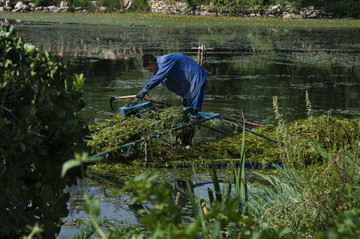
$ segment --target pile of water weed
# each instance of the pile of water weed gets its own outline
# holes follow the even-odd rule
[[[147,147],[152,148],[156,145],[163,145],[167,144],[172,146],[172,148],[183,148],[180,144],[180,138],[184,141],[184,135],[190,131],[197,126],[197,121],[205,117],[190,109],[176,107],[164,108],[156,108],[136,113],[125,118],[121,114],[117,114],[107,121],[99,124],[90,125],[90,134],[86,139],[89,147],[91,147],[91,154],[96,155],[101,153],[108,152],[104,157],[110,160],[133,160],[139,158],[143,158],[143,148],[146,141]],[[202,127],[210,127],[210,124],[203,122]],[[184,129],[178,130],[172,130],[175,128],[180,128],[184,126]],[[168,133],[162,133],[170,131]]]
[[[338,151],[344,148],[356,150],[355,149],[360,141],[360,123],[359,119],[345,119],[322,115],[322,116],[298,120],[284,125],[285,129],[278,129],[282,126],[267,125],[254,129],[259,133],[287,144],[287,147],[280,143],[276,143],[253,134],[246,132],[245,138],[246,144],[245,151],[246,159],[252,162],[264,162],[271,163],[284,159],[283,150],[292,150],[295,157],[294,159],[308,164],[322,160],[322,156],[318,149],[319,147],[324,150]],[[148,154],[152,161],[160,162],[177,161],[188,161],[209,162],[210,158],[215,160],[238,159],[241,157],[241,151],[242,129],[239,127],[234,135],[217,141],[203,141],[189,148],[185,148],[180,146],[159,145],[149,148]],[[140,154],[140,159],[144,159],[143,154]]]
[[[348,149],[352,151],[357,150],[360,140],[360,123],[359,118],[351,119],[342,118],[326,115],[319,115],[321,116],[297,120],[281,126],[266,125],[266,127],[257,128],[257,131],[261,133],[274,138],[288,145],[274,148],[274,143],[266,142],[261,138],[254,135],[249,135],[246,137],[247,153],[246,158],[250,160],[253,158],[257,160],[262,160],[270,162],[276,159],[284,161],[287,158],[291,158],[295,164],[305,163],[310,164],[323,161],[322,151],[339,151],[343,149]]]
[[[301,119],[281,126],[267,125],[254,129],[259,133],[285,143],[287,146],[271,141],[250,133],[246,131],[246,159],[252,162],[265,162],[270,163],[275,161],[284,159],[284,150],[290,150],[295,156],[295,161],[298,160],[308,164],[314,162],[321,161],[322,156],[318,149],[319,147],[324,150],[337,151],[344,148],[355,150],[359,143],[360,139],[360,123],[359,119],[349,119],[341,118],[325,115]],[[184,120],[184,110],[179,110],[179,108],[169,108],[152,112],[153,116],[153,121],[144,123],[145,119],[140,118],[133,116],[124,119],[117,115],[111,119],[106,128],[101,130],[102,133],[94,135],[87,143],[93,147],[93,154],[102,152],[113,149],[128,142],[148,137],[162,131]],[[242,128],[235,129],[235,134],[229,137],[214,141],[203,141],[191,146],[185,147],[178,144],[169,144],[165,143],[160,139],[148,139],[147,152],[147,158],[148,162],[154,162],[163,165],[169,162],[187,162],[208,163],[210,159],[218,160],[239,159],[241,155]],[[111,161],[118,162],[127,161],[136,162],[135,164],[144,162],[145,154],[144,143],[141,143],[136,152],[131,154],[130,149],[124,149],[123,152],[115,152],[105,157]],[[92,129],[97,128],[106,127],[99,125],[92,125]],[[176,132],[169,137],[176,138]],[[126,158],[121,153],[128,153]],[[97,147],[105,142],[107,143],[101,147]]]

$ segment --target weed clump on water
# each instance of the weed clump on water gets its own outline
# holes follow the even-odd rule
[[[107,122],[90,126],[92,132],[87,141],[92,150],[92,154],[97,154],[108,151],[113,151],[106,155],[107,162],[143,162],[147,152],[149,162],[161,163],[179,161],[207,161],[211,158],[216,159],[238,159],[241,154],[242,129],[238,127],[233,135],[216,140],[203,140],[189,147],[180,144],[179,138],[183,130],[155,137],[153,136],[178,126],[195,122],[197,116],[193,117],[188,116],[185,109],[174,108],[153,110],[145,117],[135,115],[124,118],[117,114]],[[291,150],[295,160],[301,160],[301,163],[309,164],[321,161],[323,157],[316,148],[335,151],[344,148],[355,149],[360,141],[360,119],[347,119],[324,115],[320,116],[302,119],[286,124],[276,126],[269,124],[252,130],[286,144],[277,143],[247,132],[246,137],[246,159],[253,162],[265,162],[269,163],[279,160],[284,160],[283,152]],[[207,123],[208,127],[214,124],[219,119],[215,119]],[[125,147],[117,150],[120,146],[130,143],[129,147]],[[284,127],[281,131],[286,133],[279,133],[279,127]],[[142,142],[131,144],[131,142],[142,140]],[[147,143],[146,153],[144,148],[145,142]]]
[[[152,153],[157,144],[160,148],[170,144],[174,148],[183,148],[179,145],[184,138],[183,136],[196,127],[196,121],[204,117],[194,111],[186,108],[171,107],[169,108],[156,108],[131,115],[125,118],[121,115],[117,114],[107,121],[99,124],[90,125],[91,134],[87,138],[88,145],[92,148],[91,153],[95,155],[106,152],[105,157],[108,161],[134,161],[144,158],[144,147],[146,142],[149,153]],[[201,125],[206,127],[206,122]]]

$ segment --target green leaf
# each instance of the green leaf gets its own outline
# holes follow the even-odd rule
[[[74,74],[73,79],[73,83],[75,87],[76,91],[77,91],[83,86],[84,82],[85,78],[84,80],[83,74]]]
[[[85,201],[84,205],[84,209],[86,213],[87,213],[91,216],[99,216],[101,211],[100,203],[99,200],[97,200],[93,199],[93,196],[89,197],[90,196],[85,196],[86,203]]]
[[[75,160],[69,160],[63,164],[62,168],[61,177],[64,177],[67,171],[71,169],[72,168],[77,167],[81,165],[81,161],[77,160],[73,159]]]
[[[34,45],[26,43],[25,45],[24,43],[24,48],[27,54],[28,53],[30,55],[31,55],[35,52],[36,48]]]
[[[5,88],[5,87],[7,84],[7,82],[5,81],[3,82],[1,82],[0,85],[0,89]]]

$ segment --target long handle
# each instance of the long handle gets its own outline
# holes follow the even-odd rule
[[[123,99],[132,98],[136,98],[136,95],[127,95],[129,96],[125,96],[115,97],[115,99]]]

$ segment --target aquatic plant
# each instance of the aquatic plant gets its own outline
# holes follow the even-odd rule
[[[277,108],[276,97],[274,103],[274,109],[279,121],[280,132],[288,146],[283,149],[282,158],[285,163],[282,167],[277,166],[277,175],[268,175],[257,173],[259,180],[249,185],[249,200],[248,207],[249,213],[255,217],[259,226],[266,222],[271,228],[278,229],[288,226],[296,237],[310,237],[318,234],[324,236],[328,234],[322,232],[335,227],[335,220],[337,216],[348,210],[357,210],[360,205],[358,198],[360,194],[358,186],[360,181],[359,146],[359,120],[341,119],[328,116],[312,117],[310,101],[306,98],[308,113],[309,117],[288,125],[284,124]]]
[[[119,193],[127,191],[131,193],[134,204],[142,205],[138,211],[133,211],[139,218],[139,224],[105,226],[105,231],[109,238],[182,238],[186,237],[195,238],[253,238],[257,236],[261,238],[303,238],[307,237],[326,238],[358,238],[358,232],[360,221],[358,217],[359,206],[359,191],[357,186],[360,178],[358,160],[354,165],[353,155],[344,154],[342,159],[338,158],[337,162],[331,161],[318,167],[313,166],[307,171],[300,171],[290,167],[279,167],[276,174],[269,174],[265,172],[257,172],[257,180],[251,183],[247,183],[249,196],[244,205],[235,189],[237,184],[233,179],[238,175],[235,170],[221,183],[216,179],[218,171],[215,167],[213,169],[213,183],[208,187],[216,190],[215,196],[211,192],[207,198],[200,197],[187,180],[187,189],[180,188],[167,182],[165,178],[159,175],[143,174],[129,180]],[[185,205],[190,205],[191,213]],[[196,179],[196,170],[194,174]]]
[[[308,168],[301,170],[296,170],[290,167],[278,168],[276,175],[267,175],[257,172],[258,178],[256,182],[249,184],[249,201],[248,208],[249,214],[258,219],[258,226],[264,223],[268,224],[272,228],[277,228],[288,227],[300,237],[305,237],[312,236],[321,231],[325,231],[335,227],[334,221],[339,213],[343,211],[358,209],[360,205],[358,199],[360,191],[357,185],[359,181],[359,169],[358,156],[352,154],[349,151],[339,154],[324,153],[328,158],[324,164],[320,165],[314,165]]]
[[[221,135],[215,140],[202,140],[188,147],[180,145],[178,131],[163,137],[150,138],[150,136],[169,129],[183,120],[186,110],[177,108],[169,108],[152,111],[152,119],[139,117],[135,115],[123,119],[118,113],[107,122],[91,125],[92,133],[88,138],[88,145],[93,148],[92,154],[98,154],[105,151],[113,150],[122,145],[141,139],[147,139],[146,151],[144,142],[134,147],[125,148],[119,151],[115,151],[107,156],[108,161],[98,164],[92,168],[100,174],[101,170],[114,172],[118,169],[121,176],[121,162],[129,161],[135,164],[142,163],[146,157],[146,162],[164,166],[170,163],[189,162],[210,163],[209,158],[216,160],[240,159],[242,150],[242,126],[231,128],[229,135]],[[318,151],[318,147],[327,150],[340,150],[344,148],[355,150],[359,142],[360,128],[359,120],[340,118],[327,115],[306,118],[289,123],[282,121],[276,126],[270,124],[252,130],[277,140],[283,143],[276,143],[253,134],[246,132],[246,159],[254,163],[259,162],[270,163],[280,161],[297,165],[307,165],[324,161],[323,155]],[[198,126],[197,131],[204,130],[211,131],[210,127],[219,127],[219,120],[215,119],[206,125]],[[111,170],[105,164],[111,164]]]
[[[161,144],[165,143],[172,145],[182,143],[189,145],[193,134],[194,128],[204,116],[191,109],[174,107],[166,108],[160,108],[156,107],[152,109],[147,109],[125,117],[121,114],[117,114],[112,118],[110,122],[101,123],[90,127],[91,132],[88,138],[88,145],[93,148],[91,153],[101,155],[102,152],[110,152],[105,154],[105,159],[126,159],[134,150],[138,150],[139,143],[144,143],[145,151],[144,153],[147,154],[148,145],[156,141]]]
[[[312,237],[327,238],[331,235],[335,238],[344,238],[356,235],[359,222],[356,216],[360,206],[359,200],[360,192],[357,185],[360,181],[360,174],[358,138],[358,120],[342,119],[323,115],[319,117],[312,117],[288,124],[282,123],[277,126],[266,126],[258,129],[279,136],[283,136],[286,143],[301,143],[305,146],[310,144],[311,148],[306,148],[303,153],[277,153],[286,163],[282,167],[278,166],[275,174],[260,172],[255,173],[257,180],[247,184],[243,165],[240,173],[233,166],[230,176],[223,178],[222,184],[218,178],[218,171],[209,156],[212,185],[208,190],[208,198],[202,198],[192,187],[188,179],[186,189],[169,184],[164,177],[160,180],[158,175],[143,174],[128,181],[122,190],[132,192],[133,202],[142,205],[153,205],[150,207],[146,206],[139,211],[133,211],[140,217],[140,224],[130,226],[138,230],[119,230],[120,234],[113,230],[111,236],[119,238],[175,238],[179,237],[218,238],[252,238],[256,236],[267,238],[299,238]],[[240,133],[226,139],[237,139],[241,146],[239,152],[241,161],[248,157],[247,145],[251,137],[259,138],[252,134],[247,135],[243,128],[240,138]],[[270,148],[283,147],[291,151],[295,148],[269,142],[276,144]],[[322,159],[307,163],[312,154]],[[191,211],[184,211],[180,209],[190,204]],[[196,179],[196,171],[193,167],[193,174]],[[280,131],[276,127],[284,127]],[[282,119],[279,113],[277,119]],[[235,162],[230,159],[229,163]],[[276,99],[274,105],[276,109]]]

